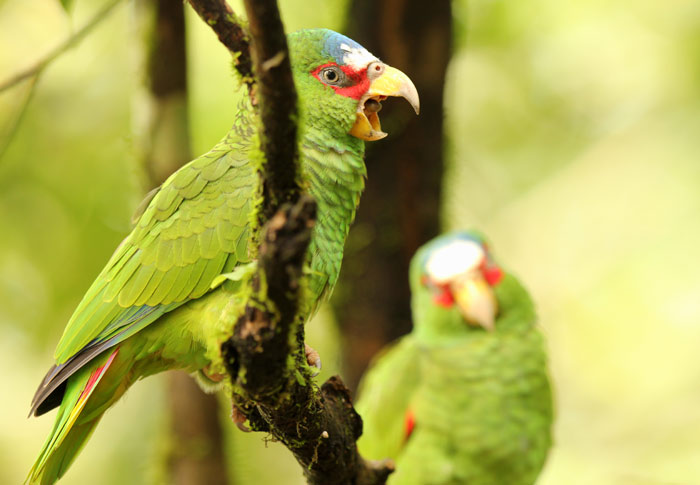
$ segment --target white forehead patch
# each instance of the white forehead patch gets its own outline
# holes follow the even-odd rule
[[[485,255],[483,249],[479,244],[473,241],[465,240],[456,240],[434,251],[425,264],[425,269],[428,276],[437,283],[446,283],[456,276],[477,268],[483,262]]]
[[[344,52],[343,59],[343,64],[348,65],[355,70],[359,70],[367,67],[369,63],[379,60],[363,47],[352,47],[349,45],[344,43],[340,45],[341,52]]]

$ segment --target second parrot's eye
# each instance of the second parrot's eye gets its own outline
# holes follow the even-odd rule
[[[335,66],[330,66],[332,67],[327,67],[321,70],[320,75],[321,80],[325,83],[329,85],[339,86],[344,84],[345,74],[339,68]]]

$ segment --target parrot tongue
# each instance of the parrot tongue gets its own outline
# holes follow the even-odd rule
[[[350,133],[354,136],[369,141],[373,141],[381,139],[387,136],[387,133],[382,132],[378,113],[381,109],[381,103],[387,96],[376,96],[374,97],[369,97],[366,101],[359,103],[358,110],[356,113],[356,121]]]
[[[368,66],[367,76],[370,81],[369,87],[359,101],[356,113],[356,121],[349,134],[367,141],[378,140],[387,136],[381,129],[379,118],[377,114],[381,107],[381,102],[389,96],[402,97],[407,100],[418,115],[419,109],[419,100],[417,91],[411,80],[399,70],[376,61]]]

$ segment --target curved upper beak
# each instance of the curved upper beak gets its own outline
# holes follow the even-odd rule
[[[382,131],[377,112],[382,108],[380,102],[390,96],[406,98],[418,115],[420,106],[418,93],[413,83],[407,75],[397,69],[385,64],[383,74],[372,80],[368,90],[359,101],[356,116],[356,121],[349,134],[364,140],[371,141],[383,138],[388,135]]]
[[[492,288],[480,272],[475,272],[450,284],[455,301],[460,311],[467,322],[473,325],[478,325],[489,331],[493,330],[498,307],[497,299]]]

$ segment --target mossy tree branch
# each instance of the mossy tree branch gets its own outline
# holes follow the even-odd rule
[[[292,74],[285,32],[280,16],[276,0],[244,0],[252,39],[252,55],[258,86],[258,98],[263,126],[262,148],[267,160],[263,181],[263,214],[265,218],[270,218],[283,202],[296,202],[301,191],[298,184],[296,106],[297,96]]]
[[[302,271],[316,215],[316,205],[312,198],[302,194],[298,183],[296,115],[296,97],[284,31],[275,0],[245,0],[251,32],[250,51],[247,42],[236,45],[225,43],[221,33],[244,31],[236,22],[236,17],[223,0],[189,0],[197,12],[216,32],[240,64],[251,58],[255,76],[248,84],[251,97],[258,108],[263,127],[261,146],[266,162],[262,166],[263,199],[259,220],[262,229],[257,271],[252,280],[251,296],[242,315],[236,316],[231,337],[222,344],[222,355],[234,386],[233,405],[245,414],[254,430],[269,432],[290,449],[302,467],[309,484],[382,485],[393,469],[391,462],[367,462],[359,454],[355,443],[362,431],[362,420],[353,408],[348,390],[338,377],[331,378],[320,389],[314,384],[305,361],[303,323],[305,316],[300,308],[300,297],[304,291]]]

